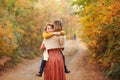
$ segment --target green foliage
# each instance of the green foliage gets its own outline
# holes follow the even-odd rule
[[[116,63],[114,64],[106,71],[106,75],[110,76],[113,80],[119,80],[120,78],[119,79],[120,73],[120,63]]]

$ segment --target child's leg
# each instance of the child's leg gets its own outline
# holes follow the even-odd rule
[[[42,74],[45,67],[46,61],[44,60],[42,60],[39,73]]]

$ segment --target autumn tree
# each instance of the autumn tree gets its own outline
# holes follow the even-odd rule
[[[77,0],[73,2],[74,6],[76,3],[78,9],[76,10],[78,11],[74,13],[81,15],[80,16],[80,21],[82,24],[83,25],[82,30],[82,36],[81,34],[83,41],[85,41],[86,42],[90,52],[91,56],[91,63],[99,63],[106,69],[105,72],[114,79],[120,79],[119,75],[120,69],[120,56],[119,58],[120,52],[119,54],[120,48],[120,43],[119,45],[120,40],[119,39],[120,35],[119,29],[120,31],[120,20],[119,22],[120,16],[120,1],[118,0],[84,0]]]
[[[54,20],[59,20],[65,23],[69,20],[68,17],[64,17],[66,16],[67,7],[66,3],[67,4],[66,0],[56,1],[58,0],[0,0],[0,38],[0,44],[2,45],[0,48],[0,66],[6,64],[7,61],[14,63],[19,62],[24,58],[29,58],[31,59],[35,57],[36,56],[40,55],[40,51],[39,48],[43,39],[42,34],[43,30],[47,23],[53,23]],[[63,25],[64,27],[64,24]],[[67,30],[67,27],[66,28]]]

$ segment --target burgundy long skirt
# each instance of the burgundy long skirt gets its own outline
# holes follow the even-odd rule
[[[48,55],[49,53],[49,58],[47,62],[46,63],[45,69],[44,72],[44,80],[66,80],[65,72],[64,68],[64,64],[63,60],[62,55],[59,50],[60,49],[51,49],[53,50],[49,50]]]

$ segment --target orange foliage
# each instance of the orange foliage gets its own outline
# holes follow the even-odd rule
[[[0,26],[0,45],[1,43],[0,50],[0,55],[11,55],[13,51],[17,48],[17,45],[15,41],[16,41],[16,39],[14,35],[12,27],[4,27]]]
[[[109,65],[110,61],[111,63],[117,61],[119,61],[119,59],[120,58],[115,58],[115,56],[117,57],[119,54],[120,47],[119,46],[116,50],[115,47],[115,45],[119,45],[120,44],[116,42],[119,41],[119,37],[120,33],[118,30],[120,30],[120,24],[119,20],[120,16],[119,12],[120,10],[120,1],[118,0],[116,1],[114,0],[108,3],[107,4],[106,0],[98,0],[97,2],[93,2],[90,4],[85,6],[84,10],[82,12],[82,16],[80,21],[83,25],[82,32],[83,32],[82,36],[83,40],[85,40],[86,41],[91,52],[93,58],[99,62],[99,60],[103,59],[104,60],[100,61],[103,65],[105,67],[109,67],[110,63]],[[109,57],[106,61],[104,58],[108,57]]]

